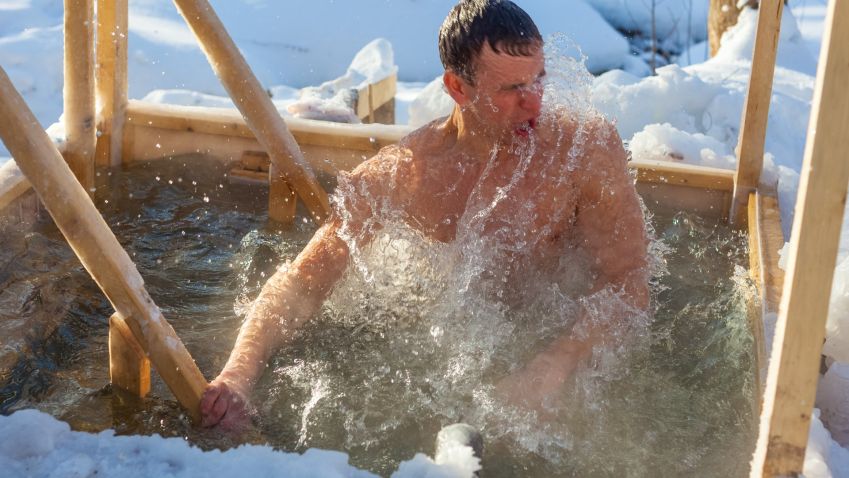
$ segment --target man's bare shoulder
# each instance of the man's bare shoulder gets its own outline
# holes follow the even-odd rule
[[[349,179],[368,182],[380,182],[386,184],[389,179],[393,181],[411,174],[417,169],[417,164],[432,155],[442,142],[444,135],[440,127],[444,119],[439,119],[431,122],[411,132],[405,136],[396,144],[385,146],[376,154],[356,167],[349,175]]]
[[[537,135],[542,142],[560,145],[569,145],[573,144],[584,145],[588,147],[599,147],[608,148],[617,141],[621,145],[621,140],[616,129],[615,123],[597,113],[590,113],[579,115],[572,115],[562,113],[553,115],[541,122]]]

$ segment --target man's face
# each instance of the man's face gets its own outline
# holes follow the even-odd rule
[[[535,48],[530,56],[513,56],[506,53],[495,53],[486,42],[477,58],[473,85],[467,84],[469,102],[465,106],[479,120],[477,127],[489,134],[501,138],[528,137],[535,126],[541,110],[543,91],[542,80],[545,74],[543,51],[541,47]]]

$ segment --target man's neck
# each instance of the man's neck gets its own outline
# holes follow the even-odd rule
[[[445,127],[449,135],[454,138],[453,150],[472,159],[486,160],[492,153],[494,147],[496,147],[498,140],[492,137],[478,123],[471,113],[461,111],[460,107],[456,105],[445,123]]]

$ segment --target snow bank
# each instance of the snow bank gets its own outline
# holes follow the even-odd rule
[[[6,478],[32,477],[55,477],[121,476],[126,478],[160,476],[176,477],[229,476],[315,478],[373,478],[378,476],[348,465],[348,455],[344,452],[310,449],[302,454],[278,452],[267,446],[245,445],[222,452],[217,450],[206,452],[190,445],[181,438],[163,438],[159,436],[115,436],[112,430],[94,434],[72,431],[68,424],[36,410],[20,410],[9,416],[0,416],[0,468]],[[408,462],[402,463],[392,478],[471,478],[477,460],[467,459],[467,463],[438,464],[426,456],[419,454]]]
[[[298,99],[287,107],[288,112],[297,117],[308,119],[325,120],[348,123],[357,123],[361,122],[352,109],[355,91],[397,73],[392,45],[386,39],[376,39],[361,49],[355,56],[345,74],[334,80],[324,82],[320,86],[303,88],[300,92]]]
[[[441,74],[427,85],[409,106],[409,125],[413,127],[419,127],[435,119],[448,115],[452,110],[455,104],[452,98],[445,92],[443,80]]]
[[[230,1],[212,0],[213,6],[261,82],[268,85],[283,84],[298,87],[318,84],[344,74],[343,68],[361,46],[377,38],[386,38],[394,47],[400,80],[406,81],[427,81],[442,72],[437,49],[438,29],[455,0],[433,0],[426,2],[411,0],[364,0],[357,2],[338,2],[323,0],[302,3],[293,9],[284,2]],[[224,94],[183,21],[170,3],[147,0],[130,0],[130,97],[140,97],[152,89],[184,88],[218,95]],[[537,20],[544,35],[562,32],[572,37],[581,47],[592,69],[599,71],[620,66],[628,50],[626,40],[581,0],[562,3],[556,0],[520,1],[519,4]],[[190,79],[181,73],[186,70],[194,72]],[[338,32],[344,32],[344,41],[339,41]]]
[[[798,28],[796,20],[791,9],[785,9],[781,19],[779,46],[777,53],[776,65],[813,76],[816,74],[816,62],[809,50]],[[752,56],[757,21],[758,11],[747,8],[741,11],[736,28],[729,29],[722,37],[720,49],[717,53],[715,60],[721,62],[733,62],[742,59],[750,60]]]
[[[849,476],[849,450],[841,447],[832,439],[830,434],[823,425],[820,419],[820,411],[815,408],[811,420],[811,425],[803,470],[804,478],[837,478]]]
[[[653,1],[639,0],[587,0],[588,3],[598,10],[607,21],[615,27],[624,31],[639,32],[646,36],[651,35],[652,17],[653,13],[657,36],[663,44],[668,45],[666,49],[681,50],[684,46],[707,39],[707,15],[709,2],[705,0],[657,0]],[[653,2],[655,7],[652,13],[652,6]]]

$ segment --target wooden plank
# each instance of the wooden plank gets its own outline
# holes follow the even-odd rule
[[[147,292],[140,274],[95,207],[87,193],[74,178],[71,170],[14,87],[5,72],[0,67],[0,137],[33,187],[81,262],[118,312],[124,317],[148,356],[175,396],[193,417],[197,418],[200,397],[206,385],[206,381],[171,326],[167,323]]]
[[[129,102],[127,113],[127,124],[165,129],[249,138],[256,138],[254,134],[247,125],[245,120],[236,109],[180,106],[148,103],[134,100]],[[293,118],[286,118],[285,123],[300,146],[310,145],[354,149],[373,154],[383,147],[397,142],[404,136],[413,130],[409,127],[393,125],[357,125]]]
[[[774,188],[764,188],[751,194],[748,204],[748,227],[750,264],[749,272],[757,291],[757,297],[751,297],[749,313],[750,327],[755,347],[757,412],[759,415],[767,372],[767,353],[764,329],[764,320],[767,314],[776,314],[778,310],[784,273],[779,266],[780,252],[785,242],[781,226],[777,195]]]
[[[761,188],[755,193],[756,203],[754,204],[756,233],[759,238],[759,259],[760,265],[758,286],[760,290],[760,294],[764,301],[763,305],[765,313],[778,313],[784,281],[784,272],[778,265],[780,258],[779,252],[784,246],[785,240],[781,224],[781,218],[776,189],[767,189]]]
[[[96,79],[96,96],[99,107],[97,114],[98,120],[97,129],[99,134],[95,151],[96,164],[102,166],[114,166],[120,164],[123,135],[123,126],[127,102],[128,80],[128,58],[127,54],[128,24],[128,0],[103,0],[96,3],[97,12]]]
[[[261,151],[245,151],[239,161],[239,165],[241,169],[245,170],[261,172],[270,172],[270,159],[266,153]]]
[[[178,106],[155,104],[138,101],[130,101],[127,112],[127,125],[215,135],[255,138],[243,119],[234,109]],[[301,146],[315,146],[362,151],[361,159],[366,159],[383,147],[397,143],[404,136],[412,131],[411,127],[400,125],[356,125],[290,118],[285,118],[290,130]],[[734,172],[729,170],[662,161],[643,160],[630,162],[628,166],[637,171],[637,181],[678,185],[697,188],[732,191]],[[153,156],[141,153],[148,158],[163,154],[162,148],[157,148]]]
[[[376,111],[389,102],[393,102],[397,91],[397,74],[394,73],[375,83],[367,85],[357,90],[356,101],[354,107],[354,111],[358,118],[362,120],[368,119],[368,123],[375,123],[376,119]],[[392,117],[394,124],[394,110]]]
[[[814,95],[791,240],[791,249],[770,362],[759,438],[754,458],[751,477],[768,477],[799,474],[802,470],[816,388],[826,321],[849,178],[849,163],[844,156],[849,146],[849,91],[845,87],[845,79],[849,77],[849,1],[829,1]]]
[[[658,183],[713,190],[731,191],[733,187],[733,171],[715,168],[663,161],[647,160],[629,161],[629,167],[636,172],[637,181],[648,183]]]
[[[757,188],[762,170],[765,138],[779,36],[781,19],[784,4],[783,0],[761,0],[759,6],[758,21],[754,47],[751,71],[746,99],[744,104],[737,150],[738,165],[735,177],[735,186],[729,218],[734,224],[739,223],[745,215],[748,195]]]
[[[128,392],[138,397],[143,398],[149,393],[151,384],[150,375],[150,362],[145,355],[144,349],[138,342],[125,320],[120,314],[116,313],[109,318],[109,339],[108,343],[109,353],[110,379],[113,386]]]
[[[326,192],[319,184],[305,160],[295,140],[262,86],[251,70],[207,0],[173,0],[176,6],[197,38],[213,69],[258,140],[268,152],[277,170],[298,193],[315,220],[320,223],[330,214],[330,206]]]
[[[754,373],[755,391],[755,402],[753,411],[756,417],[760,415],[766,372],[765,368],[767,361],[764,346],[764,303],[762,282],[763,268],[761,253],[762,252],[760,230],[758,226],[757,205],[756,193],[752,192],[748,204],[748,219],[747,223],[749,248],[749,275],[756,287],[755,294],[750,294],[746,297],[748,325],[753,338],[753,343],[755,347],[755,369]]]
[[[66,134],[65,158],[78,180],[88,192],[93,193],[95,169],[94,158],[96,138],[95,123],[94,42],[94,0],[64,0],[64,88],[63,92],[64,106],[63,120]]]
[[[267,172],[255,171],[235,168],[228,171],[229,178],[232,183],[267,185],[269,182],[269,173]]]
[[[29,182],[17,166],[15,162],[10,161],[0,166],[0,211],[31,188],[31,184]]]

